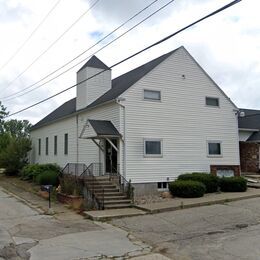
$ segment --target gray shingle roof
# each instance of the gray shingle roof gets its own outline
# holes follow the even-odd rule
[[[245,109],[241,109],[239,110],[245,112],[245,116],[243,117],[239,117],[238,120],[239,128],[248,129],[259,129],[259,131],[258,132],[254,132],[247,140],[248,141],[260,141],[260,110]]]
[[[143,77],[157,66],[175,52],[179,48],[175,50],[161,56],[122,75],[112,80],[112,88],[105,93],[85,108],[80,110],[79,111],[94,107],[110,101],[114,100]],[[33,130],[67,116],[76,112],[76,97],[63,104],[44,118],[34,125],[30,130]],[[87,66],[101,66],[98,59],[94,56],[93,56],[80,70]],[[104,65],[103,69],[109,69],[105,64],[100,61]]]
[[[238,109],[241,111],[245,112],[245,117],[240,117],[238,118],[239,128],[252,129],[260,129],[260,110],[244,109]]]
[[[91,120],[89,119],[88,121],[91,125],[99,137],[100,136],[120,136],[120,134],[111,121],[101,120]]]

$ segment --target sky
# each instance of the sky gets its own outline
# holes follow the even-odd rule
[[[34,84],[33,88],[39,85],[35,83],[77,56],[153,1],[153,0],[88,0],[47,0],[43,1],[27,0],[0,0],[0,32],[2,36],[0,42],[0,101],[6,106],[8,111],[15,112],[39,101],[76,83],[76,73],[93,53],[106,64],[110,66],[124,58],[172,33],[207,14],[230,2],[226,0],[175,0],[165,8],[110,45],[98,51],[103,46],[120,35],[141,20],[171,0],[159,0],[137,17],[103,41],[85,53],[63,70],[75,66],[59,77],[31,92],[19,97],[16,93]],[[115,77],[183,45],[238,107],[245,108],[260,109],[260,20],[259,16],[260,0],[243,0],[236,5],[224,11],[181,33],[167,41],[132,59],[112,69],[112,77]],[[76,88],[66,92],[33,108],[13,116],[18,119],[28,119],[31,123],[35,123],[66,101],[76,96]],[[59,74],[55,72],[52,76]],[[93,5],[91,10],[86,12]]]

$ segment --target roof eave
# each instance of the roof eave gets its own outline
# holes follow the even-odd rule
[[[33,127],[30,129],[30,133],[31,132],[45,126],[58,122],[58,121],[66,119],[79,114],[83,112],[91,110],[108,104],[111,103],[115,102],[116,100],[117,99],[113,99],[111,100],[110,100],[106,102],[96,105],[97,106],[88,107],[78,110],[75,112],[63,117],[61,117],[50,122],[48,122],[39,126]]]

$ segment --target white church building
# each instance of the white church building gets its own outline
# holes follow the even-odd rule
[[[199,65],[183,46],[171,52],[163,55],[112,80],[111,70],[100,60],[94,55],[77,73],[77,93],[76,97],[66,102],[34,125],[31,131],[32,146],[31,163],[56,163],[63,167],[70,163],[76,165],[99,165],[99,174],[105,174],[116,171],[132,182],[137,193],[153,192],[166,187],[168,182],[177,178],[180,174],[190,172],[209,172],[216,174],[223,172],[233,172],[236,176],[240,174],[239,140],[238,133],[238,109],[230,99]]]

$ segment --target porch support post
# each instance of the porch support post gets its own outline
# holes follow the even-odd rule
[[[104,150],[102,146],[94,139],[91,139],[100,149],[103,153],[104,151]]]
[[[106,139],[117,152],[118,152],[118,149],[113,143],[110,139],[106,138]]]

